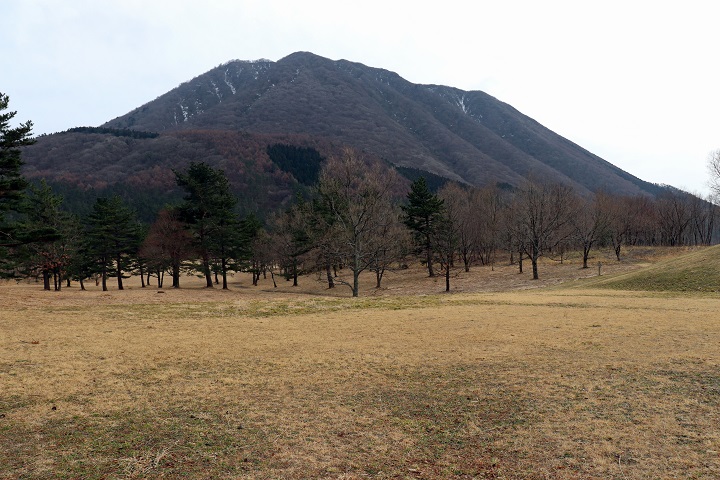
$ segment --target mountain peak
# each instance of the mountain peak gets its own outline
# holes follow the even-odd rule
[[[297,51],[286,56],[280,59],[278,62],[293,61],[301,61],[305,62],[317,60],[330,61],[330,59],[317,55],[311,52],[305,51]]]
[[[519,185],[528,176],[565,183],[583,192],[600,190],[628,194],[655,192],[657,187],[632,176],[546,128],[510,106],[480,91],[465,91],[449,86],[412,84],[393,72],[345,60],[331,60],[310,52],[298,51],[275,62],[265,60],[228,62],[182,85],[153,101],[105,124],[106,127],[158,132],[191,129],[216,130],[238,130],[262,134],[304,135],[355,147],[399,166],[416,168],[453,179],[477,185],[498,182]]]

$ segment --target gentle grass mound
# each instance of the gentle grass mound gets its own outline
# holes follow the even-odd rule
[[[672,292],[692,292],[705,293],[720,292],[720,245],[707,248],[703,248],[668,260],[662,261],[643,269],[611,278],[595,280],[591,282],[593,287],[620,290]]]

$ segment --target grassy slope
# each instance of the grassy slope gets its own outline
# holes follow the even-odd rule
[[[720,292],[720,245],[712,247],[699,249],[683,255],[661,261],[643,269],[608,278],[593,279],[583,285],[585,287],[604,288],[618,290],[671,292],[696,292],[703,293]]]

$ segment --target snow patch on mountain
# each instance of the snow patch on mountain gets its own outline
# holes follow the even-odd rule
[[[233,95],[237,94],[236,93],[236,89],[229,79],[229,69],[225,69],[224,76],[224,82],[230,89]]]
[[[463,94],[462,96],[457,98],[457,104],[465,114],[469,114],[470,112],[468,107],[466,106],[465,101],[465,95]]]
[[[215,81],[211,80],[210,82],[213,88],[214,89],[210,92],[215,94],[220,102],[222,102],[222,94],[221,94],[217,84],[216,85]]]

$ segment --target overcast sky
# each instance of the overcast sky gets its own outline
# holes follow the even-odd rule
[[[646,181],[673,185],[693,192],[706,193],[706,164],[709,151],[720,148],[720,76],[718,28],[720,5],[713,1],[577,1],[539,0],[410,2],[365,0],[354,4],[339,1],[207,0],[0,0],[0,92],[8,94],[19,121],[33,120],[36,134],[57,132],[76,126],[96,126],[123,114],[230,59],[279,59],[296,51],[309,51],[334,60],[345,59],[394,71],[411,82],[448,85],[467,90],[482,90],[509,104],[563,136]]]

